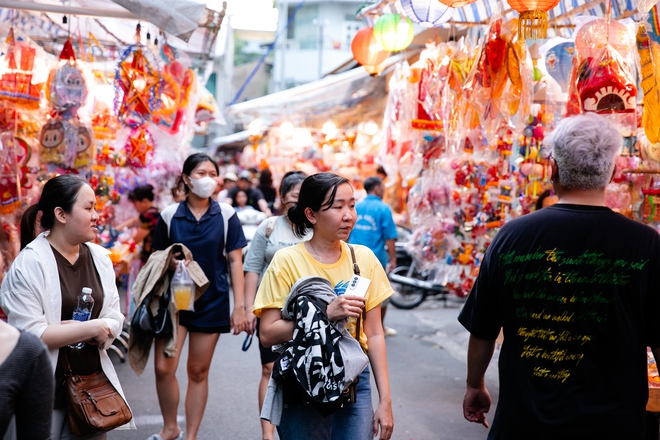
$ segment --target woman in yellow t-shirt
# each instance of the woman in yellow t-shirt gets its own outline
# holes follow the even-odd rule
[[[354,246],[357,262],[361,271],[361,276],[370,280],[365,298],[344,293],[353,274],[353,266],[349,248],[345,243],[356,221],[355,200],[354,191],[348,180],[331,173],[319,173],[306,178],[301,187],[298,203],[287,212],[297,236],[301,237],[313,229],[313,236],[310,240],[277,252],[263,278],[254,303],[254,314],[261,318],[260,340],[265,347],[284,343],[292,339],[294,322],[283,319],[281,314],[286,298],[295,282],[306,276],[318,276],[329,279],[338,297],[327,306],[327,317],[332,321],[349,318],[349,327],[354,335],[356,319],[362,312],[366,312],[358,339],[369,358],[379,395],[379,402],[374,415],[371,400],[369,366],[360,375],[355,403],[348,403],[325,419],[311,405],[289,404],[284,406],[278,432],[282,440],[369,440],[380,433],[380,440],[390,440],[393,428],[393,420],[384,334],[381,322],[380,303],[393,293],[384,270],[371,250],[363,246]]]

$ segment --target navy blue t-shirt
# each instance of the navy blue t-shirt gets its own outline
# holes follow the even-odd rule
[[[195,312],[180,311],[180,324],[192,330],[199,329],[208,332],[228,333],[230,324],[229,289],[227,278],[228,262],[223,250],[227,253],[246,246],[247,244],[238,216],[233,215],[228,222],[227,244],[224,243],[224,225],[220,205],[213,200],[209,208],[199,221],[193,215],[185,202],[181,202],[171,221],[169,237],[166,223],[160,217],[154,233],[152,246],[154,251],[163,250],[175,243],[182,243],[192,252],[193,258],[202,268],[210,283],[206,291],[194,304]]]

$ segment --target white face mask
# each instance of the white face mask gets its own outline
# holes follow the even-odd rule
[[[217,186],[217,180],[211,177],[207,176],[199,179],[190,179],[192,185],[190,189],[193,193],[202,198],[210,198]]]

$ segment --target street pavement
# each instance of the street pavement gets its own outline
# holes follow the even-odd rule
[[[486,438],[487,430],[483,426],[469,423],[463,419],[461,405],[464,391],[468,334],[456,320],[462,304],[458,299],[450,299],[446,308],[439,300],[428,300],[419,307],[410,311],[388,307],[386,324],[398,331],[398,335],[387,338],[388,358],[395,424],[392,440],[477,440]],[[246,334],[238,336],[222,335],[215,352],[211,368],[209,399],[198,437],[201,440],[261,440],[258,416],[256,391],[260,375],[260,364],[256,341],[246,353],[240,349]],[[144,440],[159,430],[162,423],[155,389],[152,356],[143,375],[138,378],[128,364],[114,363],[135,418],[137,431],[114,431],[107,436],[111,440]],[[177,375],[181,390],[181,402],[179,408],[179,424],[185,428],[185,403],[187,346],[184,350]],[[493,406],[487,418],[490,422],[496,406],[498,390],[497,379],[496,353],[486,376],[486,383],[493,399]],[[378,393],[374,392],[374,408]]]

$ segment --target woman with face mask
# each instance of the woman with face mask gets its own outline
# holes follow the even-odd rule
[[[238,218],[230,207],[223,207],[211,198],[217,184],[218,166],[207,154],[197,153],[187,157],[177,184],[186,194],[186,200],[179,204],[169,226],[161,216],[154,232],[153,251],[163,250],[176,243],[181,243],[191,251],[193,258],[201,267],[210,283],[206,291],[194,304],[194,312],[180,311],[175,355],[172,359],[165,356],[163,339],[155,339],[155,367],[157,391],[164,422],[162,430],[148,439],[153,440],[184,439],[184,434],[177,422],[177,410],[180,396],[176,372],[185,338],[189,336],[187,369],[188,375],[188,387],[185,401],[186,423],[186,439],[196,439],[205,408],[208,394],[208,375],[215,347],[221,333],[229,333],[231,329],[235,335],[246,330],[242,258],[242,248],[247,244]],[[233,294],[233,309],[230,314],[228,275],[230,270]],[[174,252],[169,268],[174,270],[182,256]],[[228,208],[231,213],[228,219],[222,219]]]

